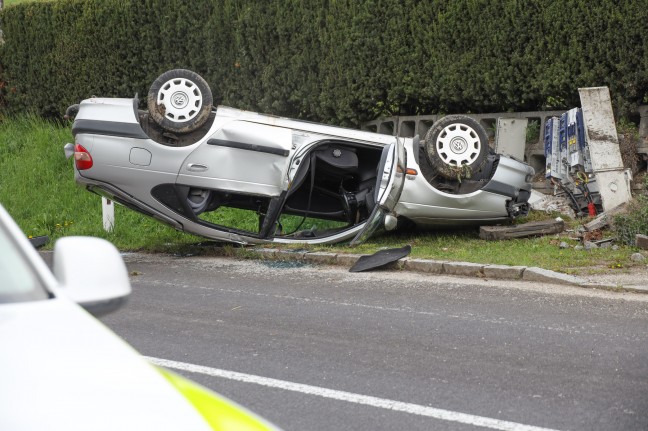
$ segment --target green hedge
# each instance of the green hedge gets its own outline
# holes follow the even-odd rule
[[[216,102],[268,113],[352,125],[380,115],[531,110],[579,105],[577,87],[609,85],[619,115],[628,116],[639,104],[648,103],[648,0],[526,0],[450,0],[430,2],[411,0],[189,0],[60,0],[55,2],[29,3],[6,7],[0,14],[5,43],[0,50],[4,112],[31,110],[47,116],[60,116],[65,107],[91,95],[131,97],[136,91],[145,96],[152,81],[165,70],[181,67],[197,71],[211,84]]]

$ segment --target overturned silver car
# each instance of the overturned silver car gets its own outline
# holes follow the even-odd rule
[[[217,240],[239,243],[301,243],[320,244],[350,241],[353,245],[363,241],[380,228],[390,230],[403,225],[421,227],[447,225],[495,223],[527,214],[533,169],[524,163],[491,151],[485,129],[468,116],[447,116],[436,122],[422,141],[418,138],[403,138],[277,117],[220,106],[212,109],[212,96],[208,84],[198,75],[182,68],[163,73],[152,85],[148,97],[148,111],[138,110],[138,98],[91,98],[69,108],[76,115],[72,128],[76,143],[66,145],[66,154],[75,158],[75,181],[89,190],[161,221],[179,230]]]

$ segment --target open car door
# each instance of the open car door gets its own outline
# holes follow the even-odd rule
[[[385,215],[392,211],[398,200],[404,185],[406,158],[403,140],[396,137],[384,139],[384,146],[378,146],[350,140],[334,139],[322,139],[321,135],[308,137],[312,144],[296,155],[293,164],[296,173],[291,176],[291,184],[288,189],[278,218],[272,218],[277,228],[272,236],[272,241],[278,243],[292,243],[325,244],[353,240],[353,244],[358,244],[370,236],[384,223]]]
[[[376,204],[364,227],[355,237],[350,244],[352,246],[358,245],[365,241],[380,228],[384,226],[385,216],[392,211],[398,201],[404,185],[406,166],[406,150],[405,152],[403,141],[397,137],[394,143],[384,148],[381,158],[379,169],[382,174],[377,177],[377,183],[375,189],[375,196]]]

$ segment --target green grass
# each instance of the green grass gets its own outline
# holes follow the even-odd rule
[[[339,229],[347,227],[348,223],[307,217],[305,220],[302,216],[290,215],[285,214],[281,216],[279,221],[281,225],[283,234],[289,234],[297,230],[297,229],[302,230],[323,231],[331,229]]]
[[[105,232],[102,227],[101,199],[76,185],[73,176],[72,160],[66,160],[63,151],[64,144],[72,141],[69,124],[52,123],[35,116],[25,115],[0,122],[0,201],[29,236],[48,235],[54,240],[62,236],[87,235],[106,238],[122,250],[131,250],[177,252],[196,251],[195,245],[205,239],[179,232],[152,219],[118,205],[115,209],[116,226],[112,233]],[[566,233],[536,238],[505,241],[484,241],[479,239],[477,229],[440,231],[391,233],[372,237],[367,243],[352,249],[345,245],[297,247],[314,250],[352,253],[372,253],[383,248],[397,247],[412,244],[412,257],[454,261],[468,261],[478,263],[535,266],[571,273],[605,270],[622,270],[633,265],[628,256],[637,249],[623,245],[619,250],[601,249],[590,251],[560,250],[558,244],[564,240],[573,246],[578,243]],[[301,228],[307,229],[318,222],[318,229],[333,228],[336,223],[307,219]],[[282,219],[284,231],[289,232],[301,221],[301,217],[289,216]],[[222,217],[211,221],[225,223],[236,218],[236,214],[225,212]],[[248,214],[249,230],[258,230],[256,214]],[[537,220],[556,216],[534,213],[528,220]],[[576,228],[579,222],[570,222],[570,228]],[[231,254],[232,247],[223,251]]]
[[[202,220],[216,225],[223,226],[255,234],[259,232],[259,217],[255,211],[223,207],[213,211],[201,213],[198,218]]]
[[[212,211],[202,213],[197,217],[206,222],[216,225],[234,229],[253,234],[259,234],[259,216],[256,211],[226,207],[222,207]],[[281,232],[285,235],[290,234],[297,230],[305,230],[322,231],[330,229],[339,229],[347,227],[348,223],[327,220],[300,216],[281,214],[279,221],[281,228]]]

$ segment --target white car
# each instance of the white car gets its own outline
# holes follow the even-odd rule
[[[115,310],[131,292],[127,270],[117,250],[107,241],[95,238],[72,237],[59,240],[54,247],[54,276],[4,208],[0,205],[0,346],[0,430],[12,431],[25,430],[157,430],[265,430],[277,428],[234,403],[186,379],[150,364],[132,348],[88,313],[100,314]]]

